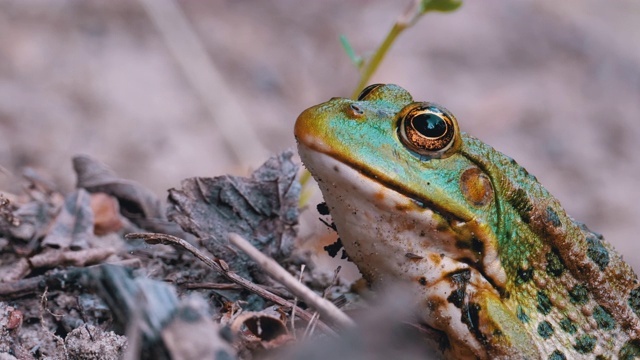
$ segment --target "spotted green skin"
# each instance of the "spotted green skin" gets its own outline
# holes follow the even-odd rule
[[[430,209],[441,223],[436,230],[454,235],[460,256],[455,251],[447,255],[453,261],[470,267],[462,272],[434,274],[449,284],[451,294],[434,295],[416,302],[433,313],[438,309],[439,319],[424,317],[425,323],[443,332],[448,340],[440,344],[446,358],[540,358],[540,359],[621,358],[632,359],[640,356],[640,290],[635,273],[601,236],[569,217],[559,203],[534,177],[510,158],[498,152],[483,142],[457,130],[457,144],[454,151],[441,158],[428,158],[411,151],[398,138],[399,113],[413,101],[410,93],[395,85],[378,86],[361,101],[337,98],[305,110],[295,124],[296,139],[298,140],[301,157],[319,183],[332,212],[340,209],[340,204],[363,203],[357,192],[336,192],[331,187],[341,183],[339,177],[344,175],[321,168],[315,161],[321,153],[361,173],[364,180],[391,189],[423,208]],[[467,169],[476,168],[490,180],[492,201],[480,206],[471,203],[461,186],[462,175]],[[374,285],[384,270],[389,276],[415,282],[415,288],[426,285],[425,277],[404,278],[386,263],[373,276],[366,256],[353,260]],[[345,222],[337,227],[344,243],[343,232],[349,234],[347,241],[390,241],[387,237],[359,239],[348,226],[378,226]],[[414,256],[415,249],[406,249],[408,261],[424,261],[425,274],[433,277],[433,267],[428,267],[426,261]],[[469,345],[464,336],[474,337],[475,346]],[[488,291],[480,288],[484,282],[494,287]],[[413,216],[420,213],[417,209],[405,210]],[[355,114],[351,105],[355,104],[362,114]],[[380,218],[398,219],[381,213]],[[376,214],[383,210],[365,209]]]

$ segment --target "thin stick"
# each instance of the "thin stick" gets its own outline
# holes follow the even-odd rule
[[[266,256],[238,234],[230,233],[228,236],[229,241],[244,252],[250,257],[264,270],[273,278],[290,290],[293,294],[302,299],[310,306],[316,309],[324,319],[328,319],[343,328],[355,327],[354,321],[332,303],[316,294],[312,290],[300,283],[274,260]]]
[[[5,283],[0,283],[0,301],[14,300],[22,297],[31,295],[43,291],[46,287],[50,290],[65,290],[81,284],[88,275],[92,268],[99,268],[107,264],[113,264],[133,268],[140,268],[140,259],[128,259],[114,263],[107,263],[86,267],[72,267],[41,275]]]
[[[297,308],[297,304],[298,298],[294,296],[294,306],[292,310],[291,321],[291,328],[294,339],[296,338],[295,319],[295,313]],[[304,270],[305,270],[305,264],[301,264],[300,274],[298,280],[301,284]]]
[[[128,239],[141,239],[150,244],[156,244],[160,243],[179,247],[191,253],[211,268],[215,270],[229,280],[266,299],[281,306],[294,307],[293,303],[277,295],[270,292],[258,285],[242,277],[230,270],[227,263],[220,259],[213,260],[185,240],[171,235],[156,233],[131,233],[124,236]],[[312,319],[313,315],[306,310],[298,309],[297,314],[300,318],[308,322]],[[337,335],[331,328],[324,323],[320,323],[320,328],[328,334]]]

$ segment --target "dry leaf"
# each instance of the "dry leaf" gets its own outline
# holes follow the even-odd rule
[[[164,206],[154,193],[137,182],[120,178],[104,164],[88,156],[81,155],[73,158],[73,166],[77,176],[77,187],[85,189],[92,193],[102,192],[118,198],[121,214],[138,226],[146,230],[179,236],[184,235],[176,225],[168,222],[166,218]]]
[[[203,239],[206,248],[218,257],[223,258],[233,270],[245,276],[250,276],[249,269],[253,264],[244,254],[240,254],[228,247],[226,236],[230,232],[237,233],[250,240],[255,247],[277,260],[286,259],[290,254],[296,233],[294,227],[297,223],[300,185],[296,178],[299,166],[292,161],[293,152],[289,150],[277,156],[272,157],[248,178],[232,176],[223,176],[212,178],[192,178],[181,181],[181,189],[169,189],[169,217],[177,223],[185,230]]]
[[[123,226],[120,216],[118,203],[115,198],[104,193],[97,193],[91,194],[91,205],[94,215],[94,234],[100,236],[119,231]]]
[[[20,206],[13,214],[14,218],[19,219],[15,222],[18,226],[14,226],[9,229],[11,237],[13,238],[27,241],[40,238],[45,234],[58,209],[54,204],[48,202],[34,200]]]
[[[66,197],[63,205],[55,220],[54,225],[44,239],[42,245],[48,247],[65,250],[69,249],[74,250],[86,249],[88,246],[88,241],[93,237],[94,217],[90,202],[90,194],[82,188],[73,192]]]

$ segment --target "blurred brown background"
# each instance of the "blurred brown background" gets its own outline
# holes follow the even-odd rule
[[[7,171],[0,175],[0,188],[15,191],[23,167],[34,167],[51,176],[64,189],[72,189],[74,180],[70,157],[79,153],[91,154],[112,166],[120,175],[142,182],[163,197],[167,188],[177,186],[184,177],[245,173],[273,153],[294,145],[292,126],[300,110],[334,96],[348,96],[357,82],[357,72],[340,46],[338,35],[345,34],[360,54],[375,49],[408,1],[296,1],[292,0],[180,1],[178,11],[163,7],[163,1],[7,0],[0,2],[0,163]],[[640,5],[636,1],[556,0],[501,1],[468,1],[454,14],[429,14],[398,39],[373,81],[397,83],[411,91],[416,99],[435,101],[448,107],[457,117],[462,128],[518,160],[563,202],[569,213],[603,234],[640,270],[640,247],[635,240],[640,229],[640,158],[640,24]],[[197,42],[181,32],[180,13],[195,32]],[[202,47],[209,58],[183,51]],[[167,43],[166,33],[177,39]]]

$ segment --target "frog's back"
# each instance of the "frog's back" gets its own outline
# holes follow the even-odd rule
[[[554,359],[616,355],[620,358],[633,358],[640,355],[640,322],[638,316],[640,312],[640,288],[633,270],[603,237],[567,215],[557,200],[535,178],[513,160],[476,139],[465,135],[465,146],[462,151],[470,158],[475,160],[492,178],[499,203],[498,249],[500,260],[508,278],[503,294],[504,302],[515,314],[535,340],[542,352]]]

